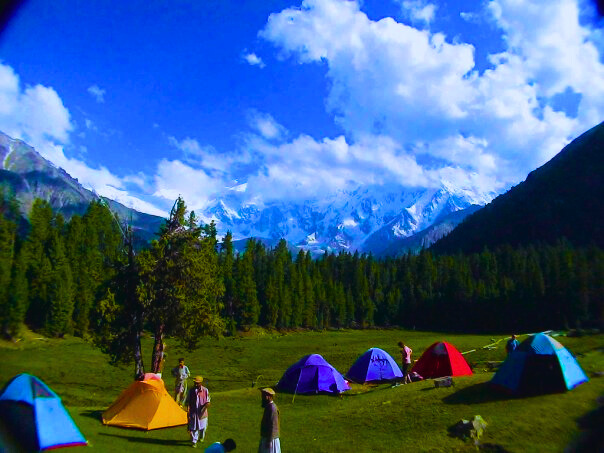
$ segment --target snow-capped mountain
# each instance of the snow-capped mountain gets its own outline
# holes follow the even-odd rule
[[[463,211],[471,207],[480,206],[489,202],[495,194],[480,194],[456,189],[446,183],[439,189],[406,189],[402,187],[364,186],[352,191],[340,191],[321,200],[298,202],[276,202],[268,204],[242,202],[242,197],[245,193],[245,187],[239,186],[225,197],[214,201],[201,215],[205,221],[215,220],[219,232],[231,231],[235,240],[253,237],[273,241],[283,238],[291,245],[318,254],[327,252],[354,251],[379,253],[385,250],[391,241],[412,237],[444,220],[452,221],[450,214],[459,212],[457,223],[465,217]]]

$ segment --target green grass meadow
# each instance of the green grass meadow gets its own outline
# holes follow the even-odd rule
[[[175,342],[168,341],[166,371],[175,366],[178,356],[184,356],[193,375],[202,374],[212,397],[208,429],[204,445],[230,437],[236,440],[239,452],[256,452],[259,439],[259,427],[262,411],[257,387],[274,385],[289,366],[306,354],[319,353],[342,373],[346,373],[357,357],[370,347],[381,347],[399,361],[397,342],[402,339],[414,350],[414,360],[434,341],[446,340],[462,351],[477,350],[465,355],[476,373],[472,376],[454,378],[454,387],[436,388],[431,380],[395,387],[385,384],[370,386],[353,385],[353,389],[341,396],[277,394],[276,401],[281,413],[281,445],[284,452],[330,452],[477,451],[473,444],[448,435],[448,428],[461,419],[470,419],[479,413],[489,425],[480,442],[498,445],[512,452],[561,452],[579,433],[576,420],[596,407],[596,398],[604,393],[604,378],[595,375],[604,370],[604,335],[591,335],[578,338],[562,337],[557,338],[576,355],[590,381],[567,393],[511,399],[494,391],[486,384],[494,374],[486,368],[486,362],[504,360],[504,341],[500,341],[495,349],[481,349],[502,336],[448,334],[395,330],[384,330],[271,333],[258,330],[246,336],[204,340],[200,348],[191,353],[179,350]],[[39,377],[61,396],[65,405],[89,443],[89,447],[71,448],[74,452],[91,448],[104,452],[123,452],[132,449],[151,452],[190,448],[186,426],[147,432],[103,426],[99,416],[131,382],[132,367],[109,366],[106,356],[81,339],[49,340],[28,332],[24,340],[16,344],[0,342],[0,383],[4,384],[17,373],[27,372]],[[150,360],[150,339],[146,339],[144,346],[146,363]],[[172,377],[165,382],[172,394]]]

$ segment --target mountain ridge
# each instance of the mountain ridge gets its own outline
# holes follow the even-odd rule
[[[486,206],[465,219],[456,229],[433,245],[432,249],[437,253],[480,252],[485,246],[491,248],[504,244],[516,246],[540,242],[552,243],[563,238],[576,245],[596,245],[604,248],[604,228],[600,220],[604,218],[604,121],[575,139],[544,165],[530,172],[525,180],[496,198]]]
[[[360,186],[348,191],[343,190],[327,195],[324,199],[295,202],[245,203],[246,185],[237,186],[197,214],[205,224],[215,220],[220,236],[231,230],[235,241],[243,245],[248,238],[256,238],[268,244],[275,244],[282,238],[286,240],[291,250],[309,250],[314,256],[345,251],[369,253],[384,257],[384,252],[397,254],[427,246],[446,233],[477,206],[489,202],[493,194],[478,194],[458,189],[445,182],[438,188],[405,188],[401,185],[380,185]],[[132,218],[132,225],[145,240],[151,239],[163,221],[160,217],[142,213],[88,190],[65,171],[42,157],[35,149],[24,142],[0,133],[0,184],[8,185],[19,199],[23,213],[27,214],[35,198],[47,199],[53,208],[68,218],[75,214],[83,214],[90,202],[96,199],[104,199],[122,219]]]
[[[14,139],[0,131],[0,161],[2,165],[0,169],[0,186],[8,187],[20,203],[20,208],[23,216],[27,216],[35,199],[40,198],[48,201],[53,209],[68,218],[76,214],[81,215],[85,212],[91,202],[100,199],[105,201],[109,206],[121,219],[131,222],[136,235],[143,241],[148,241],[153,237],[163,222],[163,218],[131,209],[114,200],[100,196],[80,184],[78,180],[70,175],[64,170],[43,157],[32,147],[20,139]]]

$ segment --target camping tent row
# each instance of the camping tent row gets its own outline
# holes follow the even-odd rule
[[[36,377],[26,374],[21,374],[10,380],[0,398],[0,416],[12,435],[29,451],[34,451],[67,446],[87,445],[86,441],[62,404],[60,398],[49,387]],[[544,334],[538,334],[530,337],[520,344],[518,348],[508,356],[490,383],[511,393],[545,393],[570,390],[587,381],[587,377],[570,352],[554,339]],[[162,380],[151,374],[143,380],[133,382],[102,415],[104,424],[148,430],[187,424],[187,415],[169,395]],[[315,393],[319,392],[340,393],[350,389],[350,385],[334,367],[318,354],[313,354],[304,357],[287,369],[277,386],[278,390],[296,393]],[[451,344],[438,342],[430,346],[411,369],[426,378],[469,375],[473,372],[463,357]],[[394,379],[403,377],[399,367],[389,354],[378,348],[371,348],[357,359],[346,376],[359,383]]]
[[[319,354],[311,354],[304,357],[288,368],[276,386],[278,390],[295,393],[316,393],[320,392],[339,393],[350,389],[349,384],[340,373]],[[451,344],[444,342],[437,342],[430,346],[416,363],[412,370],[426,378],[436,378],[446,376],[454,376],[471,375],[472,371],[460,352]],[[357,359],[346,375],[349,380],[360,383],[385,381],[399,379],[403,377],[401,370],[394,359],[386,352],[379,348],[370,348]]]
[[[510,353],[491,382],[494,386],[512,393],[522,394],[529,393],[549,393],[570,390],[587,381],[587,377],[575,359],[567,349],[554,339],[544,334],[532,335],[519,345],[516,351]],[[317,353],[304,357],[287,369],[277,386],[278,390],[295,393],[339,393],[350,389],[349,384],[336,369]],[[414,365],[411,371],[425,378],[432,379],[448,376],[458,376],[473,375],[472,370],[463,356],[454,346],[446,342],[436,342],[429,347]],[[400,369],[392,357],[380,348],[370,348],[357,359],[346,375],[349,380],[362,383],[397,379],[403,377]]]

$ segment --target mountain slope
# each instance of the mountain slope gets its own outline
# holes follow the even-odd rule
[[[29,212],[34,200],[38,198],[48,201],[53,209],[68,218],[75,214],[83,215],[91,201],[99,199],[99,196],[84,187],[61,168],[55,167],[52,163],[45,159],[30,146],[19,140],[15,140],[0,132],[0,187],[5,186],[15,195],[21,206],[22,213],[26,216]],[[103,198],[112,210],[117,213],[120,218],[131,221],[137,235],[141,239],[146,240],[151,239],[163,221],[162,218],[130,209],[115,201]]]
[[[578,245],[588,245],[592,243],[604,248],[604,229],[602,224],[604,217],[604,122],[574,140],[546,164],[530,173],[525,181],[495,199],[489,204],[469,217],[447,236],[433,245],[433,250],[440,253],[475,252],[482,250],[485,246],[492,247],[504,244],[517,245],[544,242],[552,243],[563,237]]]

